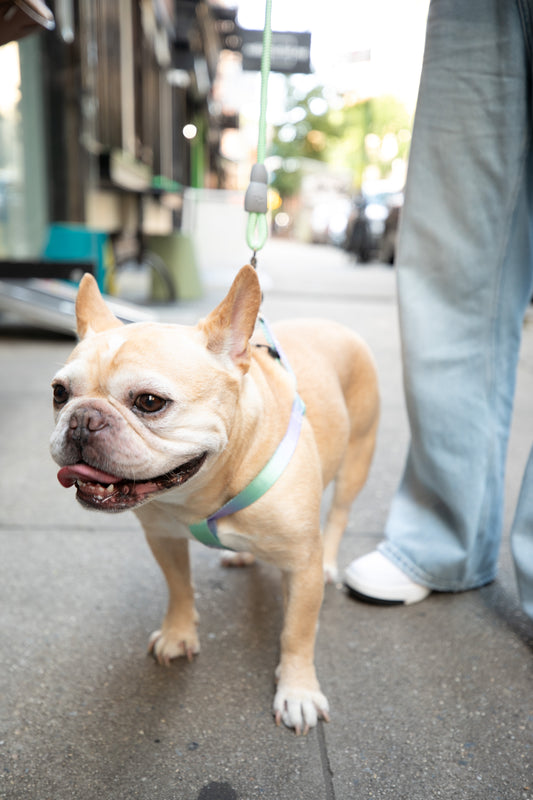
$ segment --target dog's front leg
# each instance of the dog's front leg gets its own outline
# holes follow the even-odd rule
[[[190,661],[200,648],[197,632],[198,617],[194,604],[194,592],[191,579],[188,544],[187,540],[154,535],[145,530],[148,543],[166,578],[169,593],[168,608],[160,630],[155,631],[150,638],[149,649],[160,663],[167,665],[175,658],[185,655]]]
[[[307,733],[309,728],[315,726],[319,717],[329,721],[329,708],[327,699],[320,690],[314,666],[314,648],[318,618],[323,596],[323,577],[321,553],[317,550],[307,567],[298,571],[284,572],[285,620],[281,638],[281,660],[276,672],[278,684],[273,707],[277,724],[283,721],[285,725],[295,729],[296,733]]]

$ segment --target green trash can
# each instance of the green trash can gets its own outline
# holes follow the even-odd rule
[[[177,299],[186,300],[193,300],[201,298],[203,294],[203,289],[198,270],[193,243],[190,237],[178,232],[164,236],[148,236],[146,242],[148,251],[152,251],[163,261],[167,268],[174,286]],[[152,300],[157,301],[163,301],[168,300],[168,292],[163,281],[157,273],[152,272]]]

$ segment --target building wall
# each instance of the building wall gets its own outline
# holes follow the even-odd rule
[[[4,91],[0,90],[0,258],[37,256],[42,250],[48,226],[55,222],[77,223],[119,234],[132,233],[143,224],[148,232],[167,233],[176,228],[180,186],[191,182],[190,145],[180,133],[191,117],[203,119],[207,148],[209,84],[200,91],[194,74],[200,58],[206,61],[204,32],[209,18],[206,0],[187,0],[187,25],[180,31],[184,1],[152,0],[72,0],[73,15],[67,27],[61,17],[65,5],[48,2],[56,18],[56,30],[35,33],[26,39],[0,47],[0,64],[7,63],[7,47],[13,67],[10,86],[3,71]],[[190,66],[191,81],[172,86],[166,77],[173,66],[179,41],[179,59]],[[209,37],[209,62],[213,61],[213,37]],[[204,143],[196,141],[197,152]]]

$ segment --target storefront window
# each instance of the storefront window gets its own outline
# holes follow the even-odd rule
[[[39,37],[33,36],[18,43],[8,43],[0,48],[0,172],[0,258],[29,258],[39,256],[43,250],[48,215],[45,176],[44,135]]]

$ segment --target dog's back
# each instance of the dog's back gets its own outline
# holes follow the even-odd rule
[[[324,488],[335,479],[335,490],[324,534],[324,561],[327,580],[336,580],[336,562],[338,546],[347,523],[350,507],[366,480],[374,451],[379,417],[379,396],[377,374],[373,357],[366,343],[354,332],[341,324],[319,319],[298,319],[276,324],[274,329],[296,375],[298,390],[307,406],[307,416],[313,429],[322,467]]]

